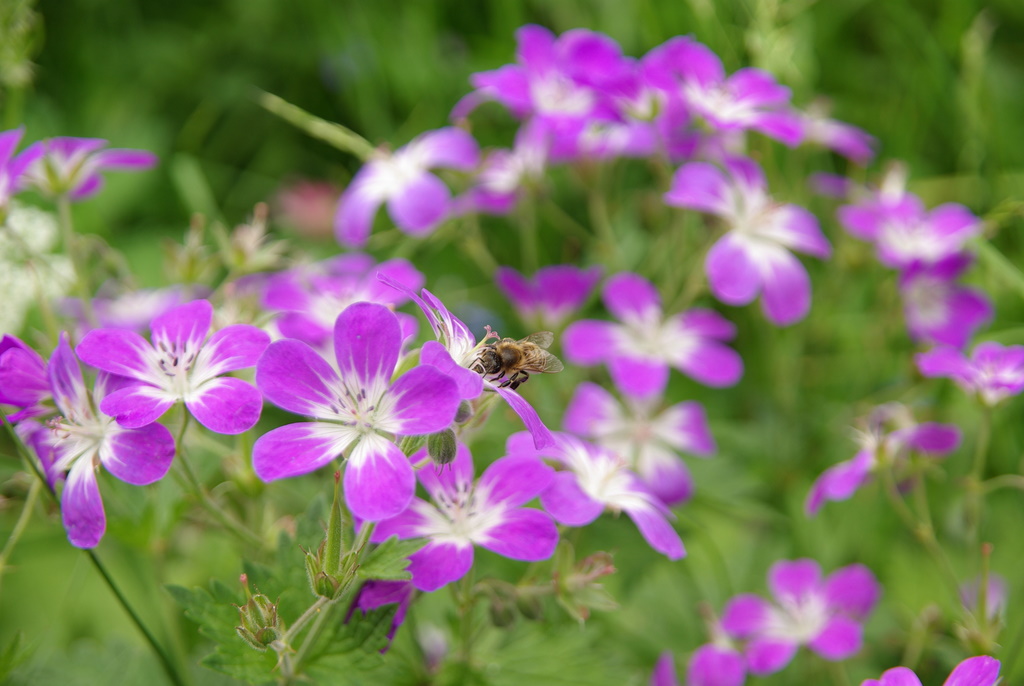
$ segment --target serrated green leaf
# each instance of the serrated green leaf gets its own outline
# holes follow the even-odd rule
[[[246,652],[230,650],[221,650],[219,646],[217,651],[202,659],[201,664],[205,667],[251,684],[261,684],[274,681],[274,671],[277,661],[277,654],[271,651],[260,653],[243,644]]]
[[[359,577],[366,580],[403,580],[410,579],[411,575],[406,570],[408,563],[408,557],[423,547],[427,541],[420,539],[413,539],[403,540],[392,536],[380,544],[364,560],[357,571]]]

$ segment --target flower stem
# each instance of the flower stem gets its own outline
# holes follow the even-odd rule
[[[317,138],[342,151],[351,153],[365,162],[374,154],[375,149],[367,140],[353,131],[339,124],[322,119],[270,93],[259,91],[255,100],[265,109],[302,130],[312,137]]]
[[[84,550],[94,566],[116,597],[119,603],[148,642],[160,661],[163,668],[172,682],[178,686],[184,686],[187,681],[172,660],[135,611],[110,574],[92,549]]]
[[[948,586],[954,600],[959,604],[959,582],[950,562],[938,542],[932,525],[927,521],[920,521],[907,505],[897,487],[893,473],[891,461],[887,461],[880,465],[880,469],[884,490],[898,516],[931,556]]]
[[[977,542],[981,523],[985,489],[982,480],[986,464],[989,443],[991,438],[992,418],[992,408],[987,405],[983,405],[973,459],[971,471],[968,477],[965,507],[968,531],[968,544],[973,548]]]
[[[480,227],[478,215],[474,213],[466,216],[465,223],[467,230],[464,235],[465,240],[458,243],[470,258],[475,262],[483,274],[489,278],[493,276],[498,267],[498,262],[492,254],[487,245]]]
[[[537,231],[536,200],[529,198],[522,201],[519,213],[518,212],[522,239],[522,265],[524,272],[532,274],[539,268],[539,249]]]
[[[42,487],[42,482],[35,478],[32,482],[17,521],[0,554],[0,585],[2,585],[3,576],[7,568],[7,561],[29,521],[40,491]]]
[[[475,605],[476,596],[474,592],[473,569],[471,568],[462,579],[459,585],[459,590],[455,593],[459,620],[459,659],[466,664],[470,662],[472,651],[472,643],[473,635],[472,618]]]
[[[65,193],[57,197],[58,221],[65,251],[71,260],[74,273],[75,287],[82,302],[83,311],[86,321],[90,326],[95,328],[99,326],[92,304],[92,296],[89,288],[84,265],[82,263],[80,252],[75,244],[76,236],[73,226],[70,201]]]
[[[183,410],[183,421],[176,440],[176,462],[181,465],[181,470],[194,494],[202,505],[217,521],[223,528],[231,533],[248,545],[261,549],[264,545],[262,538],[247,527],[219,505],[199,480],[186,455],[183,445],[183,441],[189,421],[190,414]]]

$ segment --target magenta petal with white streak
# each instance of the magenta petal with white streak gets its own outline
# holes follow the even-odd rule
[[[268,481],[306,474],[324,466],[341,455],[356,437],[355,432],[345,430],[337,425],[313,422],[286,425],[272,430],[259,437],[253,445],[253,468],[257,476],[264,481]]]
[[[132,331],[117,329],[94,329],[86,334],[75,349],[78,358],[92,367],[115,374],[137,378],[148,378],[150,370],[147,354],[152,351],[152,346],[140,335]]]
[[[408,459],[396,445],[377,434],[367,434],[362,437],[348,459],[343,484],[346,502],[353,515],[365,521],[379,521],[399,514],[409,506],[415,491],[415,475]]]
[[[811,286],[809,276],[800,261],[783,249],[773,253],[771,261],[764,265],[762,274],[764,295],[763,306],[769,320],[778,325],[787,325],[803,319],[809,311],[811,303]]]
[[[210,365],[216,369],[218,373],[230,372],[255,366],[259,358],[269,345],[270,337],[266,332],[254,326],[243,324],[235,324],[216,331],[203,346],[203,354]]]
[[[705,264],[710,289],[717,299],[724,303],[732,305],[744,305],[754,300],[761,289],[761,276],[747,246],[741,238],[732,234],[728,234],[717,241],[708,252]]]
[[[422,364],[435,367],[448,376],[457,384],[460,399],[473,399],[479,396],[483,390],[483,380],[481,375],[457,364],[443,345],[435,341],[428,341],[421,347],[420,360]]]
[[[756,638],[746,646],[746,656],[748,668],[752,674],[763,676],[777,672],[791,662],[798,648],[798,644],[794,642],[780,639]]]
[[[175,307],[153,319],[151,325],[153,342],[162,341],[176,345],[180,350],[183,346],[194,352],[202,345],[211,326],[213,313],[213,306],[206,300],[196,300]]]
[[[602,292],[602,298],[609,312],[622,321],[655,322],[661,317],[661,300],[657,289],[647,280],[634,273],[624,272],[612,276],[606,283]]]
[[[383,306],[374,303],[360,302],[349,306],[337,318],[334,329],[334,344],[336,358],[342,377],[356,377],[364,388],[371,388],[375,385],[389,383],[400,353],[401,343],[400,327],[395,314]]]
[[[395,224],[411,235],[424,235],[432,231],[448,212],[451,199],[451,195],[446,185],[434,175],[425,172],[411,180],[407,181],[402,193],[389,199],[387,206],[388,212]]]
[[[427,592],[438,590],[449,583],[463,577],[472,566],[474,555],[473,546],[448,543],[431,543],[410,556],[408,570],[412,575],[412,580],[417,589]]]
[[[395,424],[395,432],[402,435],[420,435],[438,432],[448,427],[454,420],[460,401],[457,384],[452,378],[432,366],[420,366],[407,372],[397,379],[388,392],[389,397],[394,399],[395,407],[390,417]]]
[[[519,507],[536,497],[548,487],[555,475],[555,471],[535,456],[511,455],[500,459],[486,469],[480,479],[480,489],[488,494],[488,502],[494,504],[501,503],[508,507]]]
[[[129,429],[143,427],[159,419],[177,400],[162,390],[153,386],[141,384],[120,389],[107,395],[100,403],[100,411],[109,416],[115,417],[119,425]]]
[[[371,176],[363,171],[355,177],[340,199],[334,222],[335,236],[340,244],[352,247],[362,247],[371,233],[374,217],[385,199],[371,190],[370,182]]]
[[[550,486],[540,496],[542,506],[557,522],[570,526],[583,526],[590,523],[604,511],[604,504],[593,499],[581,489],[574,474],[570,472],[559,472],[554,475]]]
[[[535,561],[546,559],[554,553],[559,537],[557,528],[549,515],[539,510],[522,508],[506,512],[501,522],[488,530],[483,539],[479,541],[480,545],[500,555],[516,560]]]
[[[846,659],[853,656],[860,650],[862,643],[862,629],[860,623],[847,617],[836,615],[830,619],[820,634],[810,641],[809,647],[826,659],[837,661]]]
[[[509,405],[520,418],[533,438],[536,449],[541,449],[554,444],[554,440],[550,431],[542,421],[534,408],[514,390],[506,387],[494,389]]]
[[[106,522],[105,514],[96,479],[96,475],[90,460],[76,460],[68,475],[61,498],[61,515],[69,540],[75,547],[87,549],[97,546],[105,531]]]
[[[597,364],[604,361],[614,349],[616,342],[615,332],[617,327],[615,323],[593,320],[583,320],[572,323],[563,334],[562,344],[566,359],[575,364],[590,365]]]
[[[259,359],[256,368],[256,384],[268,401],[286,410],[299,414],[318,416],[329,412],[329,408],[336,403],[336,389],[342,385],[336,372],[320,355],[307,344],[296,340],[281,340],[271,344]]]
[[[624,393],[634,398],[644,399],[659,395],[664,391],[667,385],[669,373],[669,366],[662,360],[618,355],[608,360],[608,368],[615,386]]]
[[[150,484],[164,477],[170,468],[175,452],[174,438],[166,427],[156,422],[133,430],[121,430],[109,436],[99,455],[103,467],[112,474],[123,481],[135,485],[145,485]]]
[[[186,406],[200,424],[217,433],[231,435],[240,434],[252,428],[259,419],[263,404],[263,398],[259,390],[242,380],[230,377],[220,377],[205,383],[196,394],[185,400]]]
[[[655,550],[665,555],[671,560],[681,559],[686,553],[682,542],[678,534],[668,521],[663,513],[658,511],[653,507],[638,508],[634,507],[625,509],[626,513],[634,522],[644,538],[651,546]]]

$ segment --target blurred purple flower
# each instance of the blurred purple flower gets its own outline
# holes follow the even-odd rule
[[[754,130],[776,139],[791,147],[800,143],[804,136],[804,126],[799,114],[789,108],[790,90],[778,84],[770,73],[754,68],[744,68],[727,77],[720,59],[710,49],[688,37],[675,37],[653,50],[644,58],[650,81],[675,98],[681,99],[688,112],[703,119],[712,129],[719,131]]]
[[[951,346],[961,349],[965,347],[976,330],[991,319],[993,311],[992,305],[982,292],[956,284],[956,280],[970,264],[970,258],[965,255],[957,255],[930,266],[915,264],[903,271],[900,277],[900,286],[908,328],[913,340]]]
[[[44,359],[35,350],[13,335],[5,334],[0,341],[0,405],[8,405],[20,408],[17,412],[7,415],[7,419],[15,424],[29,418],[41,416],[51,411],[43,404],[53,397]]]
[[[743,365],[739,355],[723,343],[735,337],[735,327],[714,311],[694,309],[664,318],[657,290],[650,282],[636,274],[625,272],[611,277],[604,286],[602,296],[606,307],[621,323],[592,320],[577,321],[566,329],[563,340],[566,359],[576,364],[589,365],[606,363],[616,386],[632,398],[646,398],[658,395],[666,388],[669,366],[675,367],[706,386],[719,387],[734,385],[742,375]]]
[[[995,342],[985,342],[975,346],[969,359],[958,349],[947,347],[939,347],[916,355],[917,366],[925,377],[947,377],[952,379],[968,394],[977,393],[980,401],[992,407],[1005,399],[1024,391],[1024,345],[1004,346]]]
[[[711,291],[721,301],[731,305],[745,305],[763,293],[763,308],[770,321],[778,325],[788,325],[805,317],[811,305],[811,285],[806,270],[790,251],[795,250],[823,259],[831,256],[831,246],[821,232],[816,218],[807,210],[797,205],[776,203],[767,192],[767,185],[762,170],[753,160],[734,158],[726,163],[727,175],[714,165],[703,162],[690,163],[678,169],[665,199],[668,204],[692,209],[722,217],[728,232],[712,246],[707,256],[705,267]]]
[[[828,148],[862,166],[870,162],[874,155],[875,139],[863,130],[852,125],[829,118],[821,106],[812,104],[808,111],[802,113],[805,135],[804,142],[816,143]]]
[[[862,643],[862,622],[875,606],[882,590],[874,576],[866,567],[856,564],[839,569],[826,579],[822,579],[820,565],[811,559],[776,562],[769,571],[769,587],[775,599],[774,604],[750,593],[734,597],[725,608],[722,624],[725,631],[734,638],[748,640],[745,651],[748,668],[752,674],[762,676],[779,671],[789,663],[801,645],[806,645],[826,660],[837,661],[850,657],[859,651]]]
[[[511,436],[507,442],[507,452],[511,455],[538,455],[551,459],[565,470],[556,472],[549,487],[540,495],[542,505],[557,522],[569,526],[583,526],[595,520],[607,509],[616,513],[624,511],[633,521],[644,538],[652,548],[673,560],[685,557],[683,542],[668,520],[672,515],[668,509],[629,468],[625,459],[607,450],[581,440],[569,434],[556,433],[554,446],[536,451],[525,439],[528,434],[518,433]]]
[[[460,402],[455,382],[432,366],[418,366],[391,382],[402,342],[398,317],[383,305],[365,302],[352,304],[338,316],[334,329],[335,368],[306,343],[290,339],[271,343],[257,363],[256,382],[266,399],[290,412],[315,417],[316,421],[291,424],[271,430],[259,438],[253,446],[253,470],[265,482],[312,472],[348,451],[344,481],[345,500],[353,514],[363,520],[376,521],[395,516],[407,508],[414,494],[415,477],[408,459],[391,439],[396,436],[433,434],[450,426]]]
[[[558,530],[547,512],[521,507],[540,494],[551,481],[554,471],[535,456],[505,456],[489,466],[474,484],[472,458],[466,446],[460,443],[450,469],[433,470],[426,467],[418,471],[419,480],[431,497],[432,503],[416,498],[406,510],[395,517],[379,522],[373,533],[373,541],[382,541],[395,534],[401,538],[427,538],[428,544],[409,557],[413,585],[421,591],[433,591],[463,577],[473,565],[475,544],[514,560],[536,561],[546,559],[553,554],[558,541]],[[426,451],[422,450],[412,461],[427,459]]]
[[[600,267],[581,269],[571,265],[556,265],[540,268],[529,280],[512,267],[499,267],[494,278],[499,288],[511,302],[524,322],[543,328],[557,330],[564,324],[565,320],[575,314],[589,298],[594,287],[600,279],[602,271]]]
[[[447,127],[422,134],[393,153],[379,152],[376,158],[368,161],[353,179],[341,197],[335,219],[335,235],[342,245],[359,247],[365,244],[371,231],[374,218],[381,204],[386,203],[390,218],[401,231],[414,236],[422,236],[432,232],[451,210],[451,193],[443,181],[427,170],[437,168],[447,168],[465,171],[474,169],[479,161],[479,147],[470,134],[458,128]]]
[[[915,264],[933,265],[962,253],[967,240],[981,232],[981,221],[964,206],[954,203],[946,203],[927,212],[918,196],[884,187],[853,204],[840,207],[838,213],[839,221],[852,235],[875,243],[879,259],[884,265],[899,269],[905,269]]]
[[[0,222],[5,218],[11,198],[23,184],[23,177],[27,171],[43,153],[42,147],[37,144],[30,146],[17,155],[13,154],[24,133],[24,127],[0,132]]]
[[[127,380],[100,372],[91,395],[87,389],[78,361],[63,334],[46,368],[59,416],[47,422],[52,434],[47,448],[54,450],[52,455],[40,457],[50,477],[68,472],[61,496],[62,519],[71,543],[78,548],[91,548],[98,545],[106,529],[106,519],[96,477],[96,468],[99,464],[120,479],[134,485],[147,485],[164,477],[169,469],[175,453],[174,440],[168,428],[156,423],[130,428],[121,427],[105,413],[92,410]]]
[[[686,686],[741,686],[745,682],[746,668],[744,657],[740,652],[728,645],[720,645],[716,642],[703,645],[694,652],[688,664]]]
[[[566,430],[595,442],[628,460],[650,490],[667,505],[671,506],[687,500],[693,493],[693,482],[689,472],[678,453],[685,452],[703,457],[714,454],[715,444],[709,430],[703,407],[695,401],[677,403],[655,415],[654,410],[657,403],[649,401],[627,401],[627,410],[607,391],[594,383],[584,382],[577,389],[566,410],[564,425]]]
[[[966,659],[957,665],[944,683],[944,686],[995,686],[999,680],[1000,662],[992,657],[984,656],[979,656]],[[886,671],[879,680],[869,679],[862,682],[861,686],[922,686],[921,682],[913,671],[905,667],[896,667]]]
[[[1008,586],[1005,578],[1001,575],[991,572],[987,575],[987,583],[985,587],[985,614],[987,619],[992,622],[1005,613],[1008,597]],[[981,597],[982,583],[981,577],[977,577],[962,584],[960,588],[961,601],[966,609],[977,616],[982,601]]]
[[[665,651],[660,655],[653,671],[649,682],[649,686],[678,686],[678,681],[673,657],[671,652]]]
[[[48,195],[57,196],[67,195],[71,200],[83,200],[97,193],[102,186],[103,180],[101,173],[107,171],[139,171],[153,167],[159,160],[154,154],[144,150],[126,149],[105,149],[107,140],[91,138],[57,137],[33,144],[42,152],[27,170],[23,182]]]
[[[839,501],[848,499],[861,487],[880,464],[894,463],[897,468],[911,450],[933,457],[944,457],[959,447],[961,436],[959,429],[953,425],[926,422],[919,424],[915,422],[908,408],[898,403],[890,403],[876,407],[864,422],[864,428],[856,433],[860,449],[853,459],[835,464],[820,475],[812,486],[805,504],[805,512],[810,516],[816,515],[826,500]]]
[[[378,264],[370,255],[350,253],[317,263],[293,268],[270,276],[264,287],[262,301],[264,307],[277,313],[275,323],[282,336],[300,340],[319,350],[330,345],[333,328],[339,314],[351,304],[362,301],[379,303],[393,308],[406,302],[409,298],[380,282],[376,275],[382,274],[410,289],[418,289],[423,285],[424,277],[411,263],[403,259],[393,259]],[[399,314],[403,330],[414,329],[415,324],[408,315]]]
[[[222,328],[208,337],[212,322],[213,307],[207,300],[196,300],[176,307],[153,319],[150,327],[152,344],[134,331],[109,328],[90,330],[75,349],[79,357],[93,367],[141,382],[107,394],[100,408],[103,412],[116,417],[119,424],[127,428],[138,428],[154,422],[178,401],[183,401],[191,414],[209,430],[224,434],[239,434],[253,427],[259,419],[263,403],[261,395],[250,383],[223,374],[253,366],[269,342],[269,335],[254,326],[239,324]]]
[[[495,149],[486,153],[480,171],[476,174],[473,187],[466,193],[454,199],[453,213],[477,212],[498,215],[509,214],[514,208],[524,190],[540,180],[548,164],[548,154],[550,143],[550,135],[546,127],[535,121],[523,123],[517,134],[513,149]]]

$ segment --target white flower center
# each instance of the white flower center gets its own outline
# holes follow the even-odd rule
[[[921,277],[914,280],[904,291],[904,295],[907,305],[908,317],[918,326],[927,328],[941,326],[947,323],[950,315],[948,304],[951,289],[947,281],[930,277]]]
[[[786,597],[779,601],[779,605],[771,609],[765,628],[765,634],[769,637],[792,641],[801,644],[808,643],[819,635],[828,622],[829,615],[824,597],[815,591],[798,597]]]
[[[592,109],[594,101],[593,95],[586,89],[578,86],[568,79],[558,74],[553,74],[544,78],[530,82],[530,89],[531,97],[539,114],[581,116],[586,114]]]

